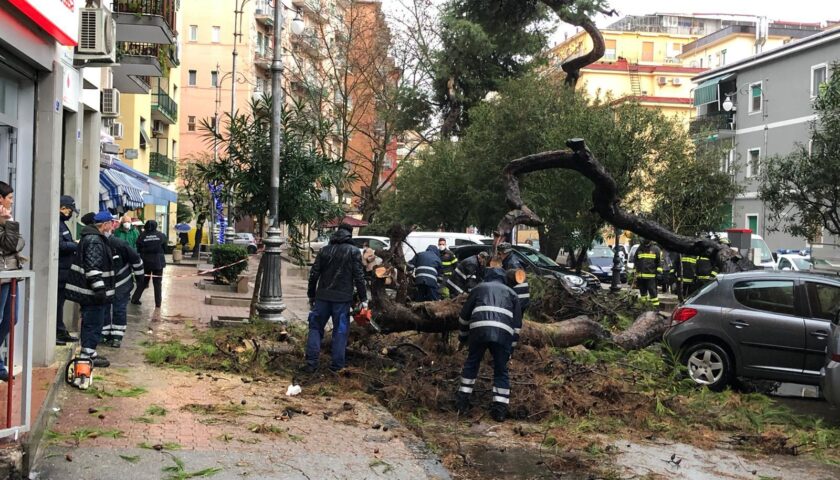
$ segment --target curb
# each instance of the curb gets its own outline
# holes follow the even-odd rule
[[[24,457],[23,462],[23,468],[24,478],[29,478],[30,472],[35,463],[35,461],[41,451],[41,443],[44,434],[55,418],[53,414],[53,410],[59,390],[64,383],[64,377],[66,373],[64,370],[65,365],[71,360],[75,351],[75,343],[72,348],[67,349],[66,358],[59,359],[59,368],[57,369],[56,376],[45,398],[41,409],[30,430],[27,435],[26,440],[23,444]]]

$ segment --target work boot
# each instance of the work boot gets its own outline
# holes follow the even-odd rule
[[[8,382],[9,378],[9,372],[6,368],[2,368],[1,370],[0,368],[0,381],[7,382]]]
[[[463,392],[457,392],[455,400],[456,409],[459,415],[466,416],[469,412],[471,408],[469,397],[469,395]]]
[[[118,337],[113,337],[110,345],[111,347],[116,349],[121,348],[121,339],[117,338]]]
[[[507,417],[508,411],[507,405],[499,402],[493,402],[493,403],[490,409],[490,415],[492,419],[498,422],[504,422]]]
[[[106,358],[101,356],[97,356],[92,359],[92,363],[94,367],[99,368],[105,368],[110,366],[110,361]]]
[[[78,338],[71,335],[66,331],[60,331],[62,332],[57,332],[56,337],[56,345],[64,345],[68,343],[72,343],[78,341]]]
[[[308,364],[303,365],[305,366],[300,367],[299,371],[305,374],[311,374],[316,372],[317,370],[317,366],[310,365]]]

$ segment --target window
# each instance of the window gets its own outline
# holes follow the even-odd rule
[[[257,41],[257,53],[262,56],[265,52],[263,36],[262,32],[258,32]]]
[[[472,245],[476,243],[469,240],[457,238],[455,240],[455,246]]]
[[[216,71],[211,71],[211,86],[213,87],[217,87],[218,85],[218,72]]]
[[[171,151],[170,151],[172,160],[177,158],[177,151],[178,144],[176,140],[173,140],[172,143]]]
[[[198,26],[196,25],[190,25],[189,28],[189,41],[190,41],[194,42],[198,40]]]
[[[212,32],[211,41],[214,43],[219,43],[220,41],[220,27],[218,26],[213,26],[212,28]]]
[[[197,71],[195,70],[189,70],[188,75],[188,85],[191,86],[196,86],[197,84]]]
[[[193,132],[196,130],[196,117],[194,116],[188,116],[188,131]]]
[[[736,299],[741,305],[753,309],[775,313],[793,315],[795,314],[794,297],[794,282],[783,280],[756,280],[752,281],[745,281],[739,282],[734,285],[734,295]]]
[[[811,67],[811,81],[810,94],[811,98],[814,98],[820,94],[822,85],[826,83],[827,79],[827,68],[826,64],[822,64]]]
[[[779,270],[792,270],[792,266],[790,262],[787,258],[783,258],[779,260],[778,267]]]
[[[642,42],[642,56],[641,60],[645,62],[652,62],[654,59],[654,42]]]
[[[615,60],[617,57],[617,51],[616,49],[617,45],[617,41],[614,39],[605,39],[605,51],[604,60]]]
[[[760,149],[748,149],[748,155],[746,173],[746,178],[750,178],[759,175],[761,166],[760,161]]]
[[[758,113],[762,111],[763,97],[762,85],[759,81],[758,83],[751,84],[749,88],[750,92],[749,113]]]
[[[758,232],[758,214],[748,214],[746,217],[746,226],[754,233]]]
[[[840,305],[840,287],[834,285],[812,282],[806,282],[811,312],[811,317],[829,320],[833,319]]]

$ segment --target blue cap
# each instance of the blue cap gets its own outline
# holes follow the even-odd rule
[[[94,223],[100,224],[113,221],[115,218],[110,212],[106,211],[99,211],[94,217]]]

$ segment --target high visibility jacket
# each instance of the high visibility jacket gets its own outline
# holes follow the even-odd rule
[[[714,266],[709,258],[701,256],[697,258],[697,263],[696,267],[697,279],[705,281],[709,280],[715,277],[717,273]]]
[[[679,278],[682,283],[693,283],[697,276],[696,269],[697,271],[697,257],[685,255],[681,257],[680,265],[681,265]]]
[[[442,265],[442,270],[444,277],[448,278],[452,276],[459,258],[449,249],[444,249],[446,250],[440,252],[440,257]]]
[[[472,341],[508,344],[515,348],[517,344],[522,323],[522,312],[517,294],[505,284],[505,273],[500,269],[489,269],[485,277],[485,281],[474,288],[470,294],[461,311],[459,321],[459,338],[465,341],[469,336]]]
[[[650,278],[656,278],[657,273],[664,273],[661,264],[661,252],[659,248],[655,246],[646,247],[640,246],[637,250],[634,257],[634,262],[637,278],[645,279]]]
[[[436,246],[430,245],[427,250],[416,255],[409,263],[409,268],[414,270],[415,285],[420,285],[432,288],[438,287],[438,278],[442,273],[442,265],[439,252]]]

